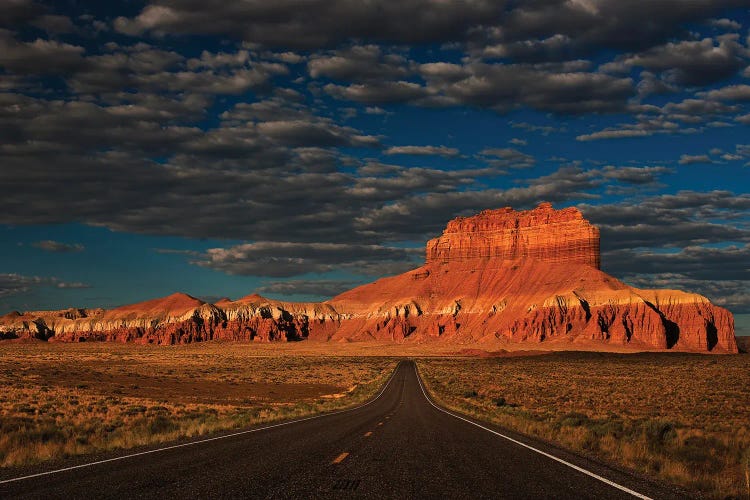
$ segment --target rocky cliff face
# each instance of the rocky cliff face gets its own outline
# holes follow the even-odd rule
[[[461,263],[429,264],[407,274],[385,279],[344,293],[330,301],[337,310],[351,311],[332,339],[382,340],[424,342],[437,341],[461,344],[478,344],[545,343],[556,349],[665,349],[706,352],[736,352],[732,314],[726,310],[712,305],[702,296],[669,290],[651,291],[632,288],[592,267],[516,260],[504,262],[474,260]],[[387,296],[389,300],[368,302],[373,296]]]
[[[705,352],[737,353],[732,314],[701,296],[674,290],[643,290],[632,288],[599,270],[599,232],[575,209],[556,210],[546,203],[531,211],[518,212],[505,208],[451,221],[441,237],[428,241],[426,264],[418,269],[353,289],[323,303],[294,303],[271,300],[255,295],[208,304],[183,293],[106,311],[78,309],[7,314],[0,319],[0,338],[30,337],[54,341],[84,341],[93,340],[169,344],[219,339],[262,342],[303,340],[342,341],[435,342],[495,346],[517,343],[543,343],[557,349],[664,349]]]
[[[486,210],[473,217],[459,217],[449,222],[442,236],[427,242],[426,263],[459,261],[478,258],[507,260],[524,259],[533,259],[547,262],[584,264],[600,268],[599,231],[584,219],[579,211],[573,208],[556,211],[547,202],[530,211],[517,212],[509,207],[496,210]]]

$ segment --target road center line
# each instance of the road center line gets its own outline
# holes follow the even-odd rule
[[[479,424],[452,412],[442,408],[434,403],[426,392],[420,376],[415,362],[415,371],[420,387],[425,398],[432,406],[442,412],[480,428],[523,447],[563,464],[573,469],[638,498],[645,500],[654,500],[649,497],[612,481],[567,461],[524,443]]]
[[[183,443],[160,448],[92,462],[63,468],[4,480],[0,480],[0,484],[4,484],[74,470],[126,459],[174,449],[182,448],[229,438],[293,424],[354,411],[370,405],[379,399],[390,385],[402,362],[401,360],[397,365],[387,382],[375,398],[356,407],[325,414],[312,416],[296,420],[274,424],[262,427],[204,439],[187,443]]]
[[[364,437],[370,437],[373,433],[374,432],[370,431],[366,433],[365,432]]]
[[[331,463],[334,464],[338,464],[342,462],[349,454],[348,452],[343,452],[334,459]]]

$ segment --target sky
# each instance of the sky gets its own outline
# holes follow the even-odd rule
[[[0,312],[71,307],[117,306],[181,291],[209,300],[253,293],[290,300],[321,300],[357,285],[420,266],[426,240],[439,235],[449,219],[491,208],[529,209],[546,200],[556,208],[576,207],[602,231],[602,269],[632,285],[645,288],[676,288],[700,293],[735,313],[738,335],[750,333],[750,0],[535,0],[526,2],[483,0],[274,0],[53,1],[3,0],[0,11]]]

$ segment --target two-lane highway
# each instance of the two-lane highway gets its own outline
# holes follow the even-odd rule
[[[413,361],[401,362],[379,397],[358,408],[284,424],[264,427],[213,439],[154,450],[91,464],[19,478],[0,477],[0,498],[207,498],[222,497],[245,498],[310,498],[333,497],[390,498],[673,498],[675,493],[625,474],[491,427],[448,412],[432,404],[423,388]]]

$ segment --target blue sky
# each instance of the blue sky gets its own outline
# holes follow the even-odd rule
[[[735,312],[739,333],[750,333],[750,193],[750,66],[748,1],[654,0],[638,7],[612,0],[548,0],[528,3],[429,1],[378,2],[328,0],[257,2],[162,0],[147,2],[41,2],[14,0],[0,4],[0,253],[0,310],[119,305],[182,291],[208,299],[259,292],[268,296],[295,300],[324,299],[357,284],[420,265],[424,243],[455,216],[508,205],[522,210],[550,200],[556,208],[576,206],[602,230],[602,269],[636,286],[694,290]]]

